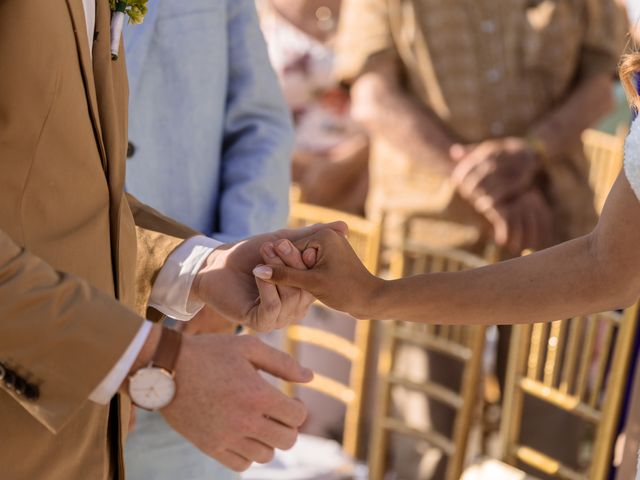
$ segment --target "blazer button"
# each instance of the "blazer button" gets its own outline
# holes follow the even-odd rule
[[[127,150],[127,158],[130,158],[134,156],[136,149],[135,145],[133,143],[129,142],[128,141]]]
[[[6,387],[11,390],[15,389],[15,384],[17,377],[15,373],[11,370],[7,369],[5,369],[5,374],[3,380]]]
[[[22,396],[24,395],[26,391],[27,383],[24,379],[20,377],[16,377],[14,384],[15,391],[18,395]]]
[[[38,399],[40,394],[39,389],[36,385],[31,384],[27,383],[25,390],[24,395],[25,398],[31,401],[34,401]]]

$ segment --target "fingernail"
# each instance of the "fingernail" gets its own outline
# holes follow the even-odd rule
[[[266,254],[269,258],[275,258],[276,256],[276,254],[274,248],[272,244],[267,244],[264,246],[264,250]]]
[[[314,376],[314,372],[312,370],[305,367],[302,367],[301,370],[302,378],[303,376],[304,380],[309,381],[313,380]]]
[[[255,276],[263,280],[268,280],[272,278],[273,273],[273,269],[270,267],[263,265],[260,266],[256,267],[253,270],[254,277]]]
[[[310,265],[308,264],[315,264],[316,260],[317,260],[316,255],[316,250],[312,248],[308,248],[310,249],[305,250],[303,254],[303,259],[307,264],[308,268]]]
[[[291,253],[292,249],[290,242],[286,241],[286,240],[279,243],[276,248],[277,248],[279,252],[283,255],[288,255]]]

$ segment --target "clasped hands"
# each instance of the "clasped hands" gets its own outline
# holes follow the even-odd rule
[[[452,178],[459,194],[473,206],[493,227],[494,239],[498,245],[506,247],[512,254],[519,254],[525,248],[540,249],[550,245],[552,238],[552,217],[550,208],[535,181],[541,169],[541,159],[528,139],[513,137],[494,139],[470,146],[455,145],[451,150],[450,155],[454,163]]]

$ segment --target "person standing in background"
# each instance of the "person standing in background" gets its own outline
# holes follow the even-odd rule
[[[213,2],[202,0],[183,2],[156,0],[143,25],[125,27],[125,38],[130,88],[130,115],[127,172],[127,189],[161,212],[222,241],[231,241],[284,226],[287,217],[293,133],[290,116],[269,61],[253,0],[232,0]],[[238,478],[235,473],[224,468],[173,432],[159,415],[139,410],[136,424],[126,446],[127,478],[145,480],[216,478],[220,480]],[[204,310],[184,328],[189,333],[218,331],[224,328],[211,310]]]
[[[371,185],[367,206],[369,215],[385,213],[390,235],[401,211],[427,214],[436,221],[423,223],[421,238],[433,238],[446,227],[448,245],[473,249],[495,240],[516,256],[524,247],[537,249],[588,231],[595,221],[580,134],[611,109],[613,79],[627,29],[624,11],[611,0],[583,0],[575,2],[540,0],[518,0],[441,2],[434,0],[364,0],[345,4],[338,41],[337,77],[352,85],[353,114],[372,134]]]
[[[369,143],[366,133],[351,117],[349,92],[334,76],[335,51],[335,38],[342,0],[258,0],[261,25],[267,41],[270,58],[277,73],[288,104],[294,116],[296,135],[295,149],[293,159],[293,180],[299,188],[302,201],[363,215],[368,183],[368,167]]]
[[[580,0],[563,3],[551,0],[355,0],[344,5],[338,42],[337,76],[350,85],[353,115],[371,135],[370,190],[367,202],[367,215],[384,218],[385,245],[396,246],[403,242],[404,222],[414,214],[425,218],[408,225],[410,238],[437,247],[457,247],[479,252],[494,241],[509,255],[519,255],[523,248],[539,249],[589,232],[596,222],[587,164],[581,144],[581,133],[612,108],[613,80],[627,29],[624,11],[611,0]],[[409,442],[395,449],[395,466],[400,479],[442,478],[445,462],[438,450],[422,443]],[[451,412],[434,402],[416,402],[411,392],[398,388],[393,395],[395,407],[408,420],[425,417],[428,425],[446,433],[452,426]],[[456,388],[455,364],[419,349],[398,351],[399,368],[425,371]],[[564,430],[560,445],[540,445],[541,451],[552,451],[573,465],[583,430],[561,416],[545,411],[548,423]],[[498,367],[504,368],[508,335],[502,335]],[[525,433],[535,439],[537,425],[524,425]],[[415,410],[425,415],[410,415]]]

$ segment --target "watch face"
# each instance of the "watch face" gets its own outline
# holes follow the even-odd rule
[[[165,370],[160,368],[149,367],[140,369],[130,378],[129,385],[129,393],[133,401],[136,405],[148,410],[158,410],[168,405],[174,398],[176,389],[175,382],[172,375]]]

